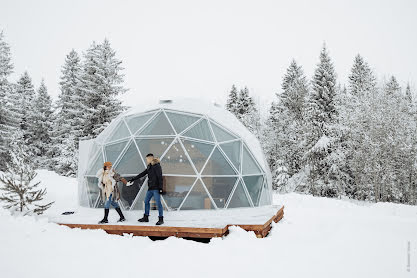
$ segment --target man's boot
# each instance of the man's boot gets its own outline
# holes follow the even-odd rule
[[[103,224],[108,223],[108,221],[109,209],[105,209],[104,212],[104,217],[99,223],[99,224]]]
[[[120,216],[120,220],[119,218],[118,222],[122,222],[126,220],[120,208],[121,207],[119,207],[115,209],[119,215]]]
[[[149,216],[145,214],[144,215],[141,219],[138,219],[139,222],[149,222],[149,217],[148,219]]]
[[[164,224],[163,217],[164,216],[159,216],[159,219],[157,223],[156,224],[156,225],[160,225]]]

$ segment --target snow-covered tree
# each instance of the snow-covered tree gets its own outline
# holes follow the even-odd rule
[[[235,85],[233,85],[227,99],[226,108],[229,111],[235,115],[237,115],[237,109],[238,95],[238,91]]]
[[[126,90],[123,86],[123,81],[124,75],[120,72],[123,70],[121,61],[116,58],[116,53],[111,47],[109,42],[106,38],[102,44],[95,44],[94,42],[84,55],[84,62],[82,68],[81,77],[77,87],[81,92],[81,101],[86,109],[84,119],[84,137],[89,138],[97,136],[109,123],[113,119],[125,109],[117,97],[124,93]]]
[[[331,171],[329,161],[331,154],[335,149],[335,144],[337,133],[337,120],[338,114],[336,108],[336,96],[337,92],[336,79],[336,75],[333,64],[327,51],[326,46],[323,46],[319,59],[319,63],[315,70],[312,82],[312,88],[307,95],[305,112],[304,116],[306,125],[305,124],[303,147],[305,149],[304,158],[310,174],[309,179],[309,192],[315,195],[336,196],[340,194],[331,176]]]
[[[395,76],[391,76],[386,84],[385,83],[383,88],[386,94],[400,94],[401,92],[401,88]]]
[[[363,95],[361,94],[372,92],[376,89],[376,79],[368,63],[364,60],[362,56],[358,54],[355,58],[349,77],[349,89],[351,93],[356,96]]]
[[[13,70],[13,65],[11,61],[10,47],[4,39],[4,35],[2,31],[0,31],[0,157],[2,158],[0,162],[0,167],[3,167],[7,159],[8,161],[8,149],[10,140],[13,130],[13,117],[14,115],[10,109],[9,105],[9,101],[8,97],[12,88],[11,84],[9,83],[8,78]]]
[[[279,98],[284,106],[287,108],[293,119],[300,121],[303,119],[303,115],[305,98],[308,92],[308,83],[301,66],[298,65],[294,59],[291,63],[287,69],[286,73],[283,78],[282,87],[282,92]]]
[[[34,182],[36,174],[32,160],[29,154],[29,149],[19,138],[23,137],[23,134],[17,134],[22,132],[17,130],[14,134],[16,140],[12,140],[12,143],[10,147],[10,155],[11,159],[6,166],[6,171],[0,174],[1,192],[0,199],[4,204],[4,208],[19,212],[23,214],[41,214],[50,207],[53,203],[40,204],[47,192],[45,188],[39,188],[40,182]]]
[[[43,79],[32,104],[33,108],[30,112],[30,118],[32,123],[30,126],[32,137],[28,139],[28,143],[33,150],[34,158],[36,167],[47,167],[50,162],[51,134],[53,125],[52,116],[53,111],[52,108],[52,102],[51,98],[48,93],[47,88]]]
[[[26,144],[30,144],[30,140],[34,137],[33,130],[34,132],[32,116],[32,111],[34,110],[35,90],[30,77],[26,70],[19,79],[17,83],[10,96],[9,100],[11,103],[10,107],[11,111],[15,114],[15,119],[17,123],[17,128],[21,131],[22,139],[15,138],[15,140],[22,140]],[[33,147],[29,145],[29,151],[32,155],[35,151]]]
[[[60,84],[60,92],[56,106],[56,111],[54,119],[51,154],[53,162],[53,170],[61,174],[69,176],[74,176],[75,174],[78,156],[77,155],[78,144],[79,138],[83,136],[85,116],[85,112],[87,109],[84,105],[84,101],[82,97],[82,93],[79,87],[81,71],[81,60],[78,54],[74,49],[67,55],[61,71]]]
[[[411,103],[413,102],[413,97],[411,89],[410,83],[407,83],[405,94],[405,96],[408,102]]]

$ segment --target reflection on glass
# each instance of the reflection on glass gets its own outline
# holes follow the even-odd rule
[[[123,155],[116,167],[116,172],[122,175],[131,174],[137,174],[143,171],[145,168],[143,161],[138,151],[134,142],[130,142],[130,145],[127,150]]]
[[[167,111],[166,113],[171,122],[174,127],[175,131],[178,133],[182,132],[184,130],[198,120],[199,118],[194,116],[186,115]]]
[[[153,113],[150,114],[142,115],[139,116],[126,118],[126,121],[133,135],[134,134],[152,117]]]
[[[254,205],[257,206],[259,202],[259,194],[261,191],[263,183],[263,176],[245,176],[247,177],[243,177],[244,182],[251,198]]]
[[[202,174],[205,175],[235,175],[236,173],[224,157],[217,147],[216,148],[211,156],[208,161],[204,169]]]
[[[142,155],[142,160],[143,158],[144,163],[146,163],[145,157],[148,153],[152,153],[155,156],[160,158],[165,151],[174,139],[170,138],[163,138],[161,139],[136,139],[136,142]]]
[[[224,208],[228,199],[237,179],[237,177],[204,177],[202,179],[206,187],[217,206],[219,208]]]
[[[165,191],[165,195],[162,196],[166,202],[168,207],[172,209],[177,209],[180,205],[184,199],[186,195],[194,183],[196,179],[195,177],[186,177],[168,176],[164,176]]]
[[[175,174],[192,175],[196,174],[191,165],[181,145],[181,144],[176,140],[167,153],[162,157],[161,163],[163,174]]]
[[[109,161],[113,163],[111,164],[115,164],[117,159],[126,145],[127,141],[123,141],[123,142],[107,145],[104,147],[107,161]]]
[[[205,163],[214,147],[214,145],[210,144],[202,143],[188,140],[182,139],[182,142],[192,161],[198,172],[200,172]]]
[[[175,133],[168,121],[165,115],[165,114],[160,112],[143,130],[138,134],[143,135],[174,135]]]
[[[246,147],[245,145],[243,149],[242,162],[242,173],[243,175],[254,174],[261,174],[261,171],[254,160],[254,159],[249,152]]]
[[[225,143],[220,145],[221,148],[231,161],[239,172],[240,168],[240,158],[241,142],[239,141],[235,141],[233,142]]]
[[[120,121],[116,128],[113,131],[111,136],[105,141],[107,142],[111,142],[120,139],[125,138],[130,136],[130,133],[128,129],[123,121]]]
[[[210,198],[209,197],[200,180],[197,180],[196,184],[195,184],[190,193],[187,197],[180,209],[182,210],[203,209],[213,209],[215,208],[211,202]]]
[[[184,136],[193,138],[200,139],[208,141],[213,141],[213,137],[212,136],[206,119],[203,119],[193,127],[186,132],[185,131]]]
[[[239,180],[237,187],[232,197],[228,206],[228,208],[246,207],[250,207],[250,204],[244,191],[242,182]]]
[[[226,141],[236,139],[236,137],[231,134],[224,129],[219,126],[216,124],[212,122],[211,121],[211,126],[215,135],[216,138],[218,142]]]

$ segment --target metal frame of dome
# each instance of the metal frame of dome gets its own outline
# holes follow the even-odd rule
[[[133,173],[121,173],[124,178],[135,176],[146,167],[144,160],[144,148],[138,146],[138,142],[146,142],[152,140],[164,140],[169,141],[160,156],[162,166],[165,177],[173,177],[194,178],[180,204],[174,206],[168,205],[170,196],[162,196],[162,203],[166,209],[186,209],[184,206],[191,192],[199,186],[202,187],[211,203],[210,208],[252,207],[271,204],[270,177],[269,169],[263,169],[243,139],[228,128],[204,114],[193,113],[169,108],[161,108],[130,115],[123,114],[114,120],[93,142],[93,146],[90,151],[87,165],[82,174],[82,184],[85,190],[80,194],[87,194],[89,207],[99,207],[101,202],[97,184],[93,182],[99,164],[112,158],[113,166],[117,171],[122,160],[128,155],[128,151],[131,147],[138,152],[138,170]],[[235,178],[231,191],[224,199],[224,206],[217,203],[205,183],[204,178]],[[211,150],[200,170],[196,165],[185,146],[184,141],[210,146]],[[175,144],[177,153],[180,147],[185,158],[181,154],[179,160],[181,164],[186,160],[194,173],[181,174],[182,168],[173,167],[175,172],[177,168],[179,173],[170,173],[169,167],[164,167],[164,163],[169,166],[170,155],[167,153],[173,149]],[[209,173],[205,172],[207,165],[215,154],[227,162],[223,167],[232,169],[233,173]],[[122,201],[120,205],[126,209],[135,210],[144,196],[147,186],[141,186],[132,203],[127,206]],[[239,143],[238,160],[230,157],[237,152],[233,150],[225,150],[227,144]],[[255,193],[247,188],[253,188],[253,184],[249,184],[249,179],[256,177],[261,179],[255,187]],[[235,204],[235,198],[246,198],[247,203]],[[165,130],[158,130],[158,127],[165,125]],[[218,167],[217,171],[226,171]],[[147,177],[142,184],[146,185]],[[165,145],[165,141],[160,142]]]

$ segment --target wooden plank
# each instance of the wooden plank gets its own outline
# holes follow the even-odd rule
[[[119,235],[128,234],[132,234],[135,236],[144,236],[167,237],[173,236],[177,237],[198,238],[207,238],[220,237],[228,235],[230,226],[238,226],[247,231],[253,231],[257,237],[262,238],[268,235],[269,232],[272,227],[272,220],[276,223],[282,219],[284,215],[284,206],[282,206],[264,225],[242,224],[229,224],[222,228],[189,227],[158,226],[125,225],[82,224],[76,224],[58,223],[59,225],[63,225],[71,228],[92,229],[101,229],[110,234],[115,234]]]

